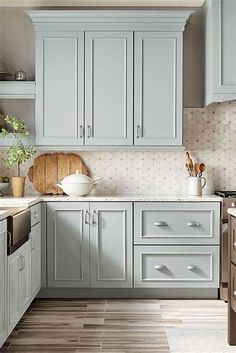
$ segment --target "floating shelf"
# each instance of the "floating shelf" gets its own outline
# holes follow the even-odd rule
[[[0,99],[35,99],[35,81],[0,81]]]

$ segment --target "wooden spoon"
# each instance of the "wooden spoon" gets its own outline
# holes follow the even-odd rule
[[[195,176],[199,176],[198,175],[200,172],[200,164],[199,163],[195,163],[194,166],[194,172]]]
[[[191,173],[192,175],[193,167],[193,163],[191,157],[190,159],[190,155],[189,152],[186,152],[186,156],[185,160],[186,158],[186,163],[188,166],[189,170]]]
[[[205,170],[205,164],[203,163],[201,163],[199,167],[199,176],[202,176],[202,174]]]

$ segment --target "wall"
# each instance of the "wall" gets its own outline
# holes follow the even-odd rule
[[[187,190],[187,182],[184,157],[184,151],[179,151],[131,152],[91,152],[80,152],[79,154],[91,171],[94,178],[103,177],[104,179],[98,186],[96,192],[99,194],[155,194],[184,194]],[[236,133],[236,101],[231,102],[215,104],[203,109],[184,109],[184,137],[186,150],[190,151],[195,161],[206,163],[206,171],[204,175],[207,179],[207,185],[203,193],[211,193],[217,189],[231,189],[236,190],[236,145],[235,141]],[[0,164],[0,174],[5,174],[10,175],[12,172],[7,171],[2,162]],[[34,192],[31,183],[27,181],[27,189],[28,193]],[[30,163],[23,169],[23,174],[27,173]]]

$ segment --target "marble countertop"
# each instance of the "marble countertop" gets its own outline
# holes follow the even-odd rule
[[[63,201],[70,202],[68,201],[76,202],[80,202],[84,201],[91,202],[102,202],[106,201],[115,202],[130,202],[134,201],[139,202],[139,201],[148,202],[162,202],[166,201],[173,202],[219,202],[223,199],[215,195],[192,196],[182,195],[160,195],[156,194],[148,195],[95,195],[91,194],[84,197],[75,197],[64,195],[29,195],[21,198],[7,197],[8,196],[0,198],[0,207],[6,206],[29,207],[34,205],[42,201],[50,202],[56,202]]]
[[[236,217],[236,208],[228,208],[227,213],[235,217]]]
[[[7,217],[11,214],[11,211],[9,210],[0,210],[0,221],[6,218]]]
[[[82,197],[77,197],[62,195],[41,195],[43,201],[85,201],[92,202],[92,201],[96,202],[102,201],[100,202],[107,201],[117,201],[117,202],[121,201],[125,202],[140,201],[146,202],[150,201],[150,202],[154,201],[158,202],[171,201],[181,202],[185,201],[190,202],[208,202],[221,201],[221,198],[215,195],[194,196],[180,195],[159,195],[155,194],[151,195],[91,195],[86,196]]]

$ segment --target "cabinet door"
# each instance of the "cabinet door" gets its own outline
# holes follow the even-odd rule
[[[90,203],[90,212],[92,219],[90,230],[90,246],[91,280],[92,287],[132,287],[132,203],[112,202],[106,202],[102,203],[98,202]]]
[[[36,142],[40,145],[83,145],[83,140],[82,133],[83,127],[84,75],[84,32],[53,32],[37,34],[36,57]]]
[[[41,224],[39,223],[34,226],[31,229],[30,240],[31,238],[31,282],[32,286],[31,291],[31,295],[32,299],[36,296],[39,291],[41,287]]]
[[[88,214],[89,204],[85,202],[48,202],[47,206],[47,257],[48,287],[90,287],[89,268],[89,212]]]
[[[97,32],[86,32],[85,37],[85,127],[86,131],[85,136],[85,141],[86,145],[133,145],[133,32]]]
[[[8,319],[8,336],[12,330],[15,326],[20,318],[21,314],[21,277],[20,273],[22,269],[22,261],[18,248],[18,250],[8,257],[8,298],[9,302]]]
[[[2,345],[7,337],[7,244],[6,221],[1,221],[0,224],[0,348]]]
[[[135,56],[134,99],[134,145],[182,145],[182,33],[168,32],[135,32]]]
[[[236,99],[236,19],[236,0],[215,0],[211,2],[212,10],[212,36],[211,41],[213,42],[208,44],[213,46],[213,53],[212,57],[215,62],[213,65],[213,71],[212,75],[213,81],[213,89],[214,93],[222,94],[219,97],[219,101],[230,99]],[[224,93],[226,96],[224,99]]]
[[[31,246],[30,241],[27,241],[21,248],[21,260],[22,264],[21,277],[21,306],[22,314],[23,314],[30,304],[31,300]]]

